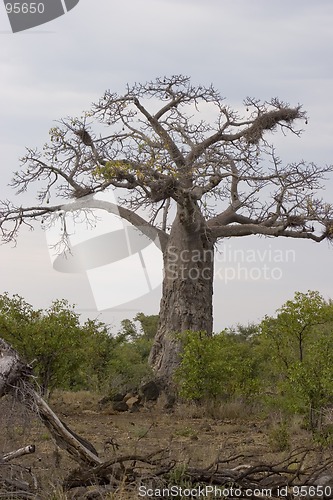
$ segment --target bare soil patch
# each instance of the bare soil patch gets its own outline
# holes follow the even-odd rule
[[[145,456],[160,449],[166,449],[176,463],[205,468],[218,457],[226,459],[239,454],[238,465],[253,465],[261,463],[275,463],[284,457],[292,449],[300,447],[314,448],[310,433],[301,427],[299,421],[289,421],[288,426],[289,443],[283,443],[285,448],[281,451],[276,451],[279,443],[279,415],[271,415],[264,417],[240,403],[226,404],[216,408],[201,408],[194,405],[178,405],[172,410],[165,410],[161,403],[147,405],[138,412],[117,413],[111,409],[111,405],[100,408],[98,395],[85,392],[72,393],[60,392],[51,397],[50,405],[60,418],[66,422],[75,432],[87,439],[94,445],[103,461],[120,455],[133,454]],[[30,467],[42,488],[44,499],[60,499],[73,498],[73,491],[66,496],[61,490],[61,483],[71,470],[78,466],[67,455],[56,447],[42,422],[9,397],[0,400],[0,422],[2,431],[0,437],[0,454],[31,444],[36,445],[36,453],[21,458],[16,462],[25,467]],[[330,450],[317,447],[308,460],[322,460],[329,454]],[[140,498],[134,492],[128,493],[124,490],[106,498]],[[81,490],[81,496],[75,498],[85,498]],[[286,437],[281,433],[281,440]]]

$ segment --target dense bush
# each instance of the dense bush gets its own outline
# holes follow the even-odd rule
[[[139,331],[133,321],[126,319],[122,321],[120,331],[115,338],[115,344],[113,352],[108,361],[107,366],[105,371],[104,392],[114,392],[130,390],[137,388],[140,382],[148,378],[152,377],[151,371],[148,365],[148,358],[152,344],[153,338],[151,334],[151,325],[155,325],[155,334],[157,327],[157,323],[156,316],[146,316],[140,312],[134,319],[134,321],[140,321],[141,331]]]
[[[247,338],[236,334],[232,331],[224,331],[211,337],[202,332],[193,332],[189,331],[180,335],[182,342],[183,350],[181,354],[181,364],[176,375],[176,380],[179,384],[180,396],[188,400],[201,401],[220,398],[226,400],[239,396],[248,397],[258,393],[260,389],[260,364],[257,357],[253,355],[255,348],[252,336]]]
[[[149,372],[147,361],[152,341],[152,330],[157,327],[157,317],[140,314],[133,320],[140,322],[141,331],[137,330],[135,323],[129,320],[122,321],[122,330],[115,335],[111,335],[108,326],[96,320],[88,320],[81,326],[79,316],[65,300],[56,300],[47,310],[36,310],[21,297],[17,295],[10,297],[4,293],[0,298],[0,336],[9,342],[29,364],[32,364],[43,394],[47,395],[56,388],[77,390],[88,389],[107,392],[117,386],[126,387],[137,385]]]
[[[290,412],[310,415],[312,410],[318,412],[333,403],[333,303],[327,301],[317,292],[310,291],[306,293],[296,293],[293,300],[287,301],[277,312],[276,317],[267,317],[258,325],[240,326],[209,337],[202,332],[185,332],[180,337],[182,341],[181,365],[176,374],[176,380],[179,386],[180,394],[185,399],[197,401],[212,400],[230,400],[238,397],[259,401],[263,404]]]
[[[73,374],[78,371],[84,360],[85,351],[81,348],[85,340],[83,331],[80,326],[78,316],[70,306],[64,301],[55,301],[47,311],[38,310],[34,311],[32,306],[16,295],[12,298],[5,294],[0,297],[0,336],[12,344],[26,361],[32,364],[39,380],[43,394],[47,394],[51,390],[58,386],[66,387],[70,385]]]

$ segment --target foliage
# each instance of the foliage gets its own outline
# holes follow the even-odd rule
[[[85,353],[85,362],[79,368],[75,374],[76,384],[72,384],[72,388],[94,390],[99,391],[103,389],[109,361],[114,354],[118,342],[115,338],[111,336],[108,326],[104,323],[97,320],[88,319],[84,324],[82,328],[84,335],[85,341],[82,347]]]
[[[299,412],[307,412],[309,407],[316,409],[326,405],[333,398],[333,388],[331,383],[333,375],[333,307],[330,302],[326,302],[318,292],[309,291],[305,293],[296,292],[293,301],[288,301],[278,310],[277,318],[265,317],[260,326],[260,337],[261,349],[270,354],[270,367],[269,384],[272,388],[275,395],[283,395],[284,405],[291,410]]]
[[[180,366],[176,379],[179,384],[181,396],[190,400],[221,399],[228,400],[238,396],[249,398],[262,392],[261,398],[262,402],[285,410],[308,415],[310,410],[320,410],[333,402],[333,303],[325,301],[318,292],[309,291],[305,293],[296,292],[293,300],[288,300],[277,312],[277,317],[267,317],[258,325],[239,325],[211,337],[201,332],[187,332],[180,336],[183,347]]]
[[[151,370],[148,365],[148,358],[154,337],[157,331],[158,316],[154,315],[146,315],[143,313],[138,313],[133,320],[126,319],[121,322],[121,328],[116,338],[116,344],[113,353],[108,362],[106,373],[107,375],[105,390],[110,391],[129,390],[137,387],[139,382],[152,376]],[[140,331],[136,326],[135,322],[140,322]]]
[[[147,340],[140,338],[133,342],[121,342],[114,349],[113,354],[108,363],[106,373],[106,384],[104,388],[105,391],[110,392],[136,389],[142,380],[152,375],[147,362],[151,344],[147,345]]]
[[[55,388],[72,389],[90,389],[107,392],[115,384],[124,387],[135,386],[150,373],[147,362],[152,342],[151,338],[156,319],[140,312],[140,319],[148,327],[149,335],[141,334],[133,321],[127,319],[122,322],[121,331],[113,337],[105,323],[89,319],[81,326],[79,316],[65,300],[55,300],[47,310],[36,310],[21,297],[17,295],[10,297],[4,293],[0,298],[0,336],[13,345],[27,362],[32,364],[44,396]]]
[[[277,424],[270,430],[269,437],[269,443],[272,451],[277,452],[285,451],[290,448],[290,437],[288,425],[287,421],[284,421]]]
[[[135,316],[134,320],[139,322],[142,333],[144,337],[150,340],[153,340],[157,332],[159,320],[159,315],[145,315],[144,313],[140,312]]]
[[[318,415],[333,402],[333,303],[326,300],[317,292],[309,291],[305,293],[296,292],[293,300],[288,300],[277,312],[276,317],[267,317],[258,325],[238,325],[211,336],[203,332],[188,331],[177,335],[182,345],[181,363],[175,377],[182,398],[197,402],[209,401],[213,402],[256,399],[275,407],[305,415]],[[152,375],[148,366],[148,357],[157,328],[159,316],[139,313],[132,319],[123,319],[119,332],[112,336],[107,325],[96,320],[88,320],[83,324],[72,306],[63,300],[56,300],[47,310],[36,310],[21,297],[17,295],[10,297],[6,293],[0,296],[0,336],[12,344],[24,359],[33,366],[39,382],[45,395],[56,388],[76,390],[89,389],[106,393],[137,388],[140,383]],[[316,427],[314,419],[310,416],[312,429]],[[279,440],[283,433],[282,428],[277,431]]]
[[[24,299],[16,295],[12,299],[6,294],[0,296],[0,326],[1,336],[12,344],[25,359],[29,363],[33,364],[34,370],[38,377],[43,395],[57,386],[68,386],[71,382],[71,376],[79,367],[83,360],[84,352],[82,348],[83,336],[79,323],[79,317],[65,300],[56,300],[47,311],[40,310],[34,311],[31,305],[24,301]]]
[[[194,332],[188,331],[180,336],[183,347],[180,367],[177,372],[176,376],[180,389],[180,395],[186,399],[200,401],[210,399],[223,398],[227,400],[238,395],[248,397],[258,392],[260,386],[259,375],[259,362],[253,355],[253,345],[251,341],[225,331],[209,337],[204,332]]]

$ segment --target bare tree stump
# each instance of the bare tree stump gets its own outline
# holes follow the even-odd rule
[[[66,450],[77,462],[91,466],[96,466],[102,463],[94,447],[86,440],[75,433],[65,424],[60,420],[34,388],[33,379],[32,368],[21,361],[17,352],[6,342],[0,338],[0,398],[9,393],[14,393],[20,400],[24,404],[40,416],[43,422],[50,432],[58,446]]]
[[[16,385],[16,384],[22,377],[25,378],[29,373],[31,376],[31,368],[27,365],[21,362],[17,353],[7,342],[0,338],[0,398],[9,392],[11,392]]]

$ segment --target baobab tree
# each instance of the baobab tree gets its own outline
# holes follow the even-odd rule
[[[333,207],[318,196],[325,174],[332,171],[332,166],[322,167],[303,161],[284,165],[269,140],[273,132],[292,133],[299,137],[308,118],[300,105],[293,107],[275,98],[266,103],[247,97],[241,111],[232,110],[214,87],[194,86],[186,76],[172,76],[128,87],[122,96],[108,90],[96,105],[80,119],[63,118],[50,132],[50,141],[41,151],[28,148],[20,169],[15,173],[12,185],[21,193],[35,183],[38,189],[36,205],[24,208],[7,200],[2,203],[0,223],[3,241],[13,241],[22,224],[31,225],[32,220],[46,221],[51,215],[65,218],[68,213],[77,213],[95,208],[119,215],[154,240],[158,239],[163,253],[164,271],[159,327],[150,356],[150,361],[157,378],[168,384],[179,361],[180,344],[174,333],[190,330],[212,333],[213,256],[216,243],[223,238],[256,235],[304,239],[317,242],[333,238]],[[102,201],[95,194],[119,188],[126,194],[118,203]],[[55,194],[59,203],[51,204]]]

